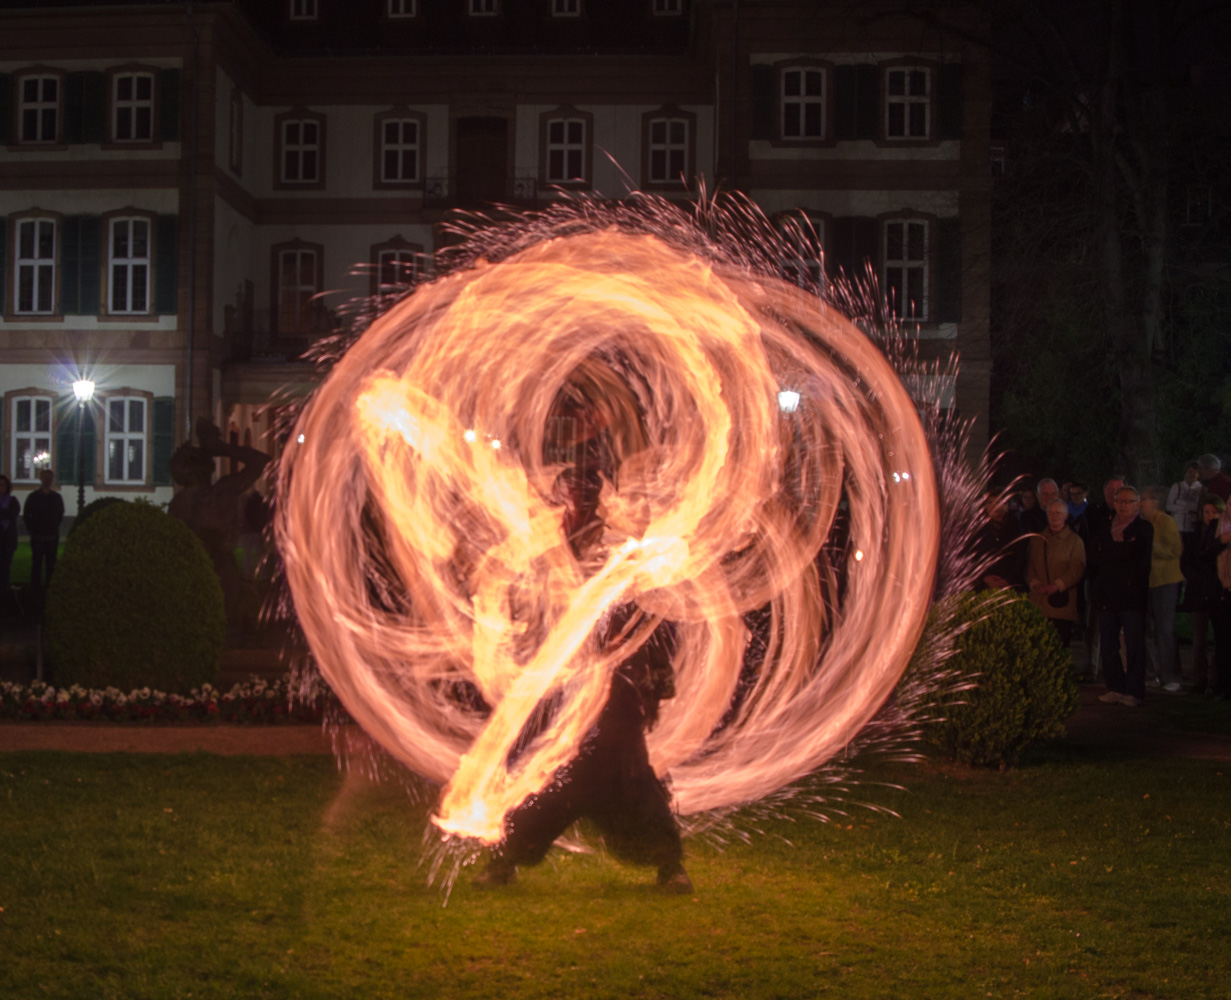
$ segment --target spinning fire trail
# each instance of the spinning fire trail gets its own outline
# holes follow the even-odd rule
[[[664,618],[677,624],[676,691],[648,738],[652,765],[670,778],[675,808],[684,816],[755,801],[818,767],[847,744],[891,693],[921,633],[936,573],[939,515],[932,460],[914,405],[889,363],[852,323],[815,296],[780,280],[690,252],[655,235],[599,226],[535,243],[421,286],[373,324],[338,361],[302,415],[282,467],[278,530],[294,605],[320,670],[353,717],[397,760],[444,787],[434,821],[446,833],[495,843],[506,815],[571,760],[604,706],[613,672]],[[588,442],[601,439],[609,457],[598,502],[602,536],[580,559],[568,543],[558,480]],[[603,650],[594,635],[610,609],[631,600],[646,613],[626,643]],[[768,608],[767,648],[758,670],[746,670],[747,614]],[[840,520],[840,548],[818,559]]]

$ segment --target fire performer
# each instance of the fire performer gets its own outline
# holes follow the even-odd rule
[[[657,721],[659,702],[675,696],[672,660],[675,646],[673,626],[660,620],[647,640],[620,665],[613,674],[608,699],[598,719],[584,739],[576,758],[557,772],[551,783],[506,816],[506,838],[494,849],[488,867],[475,884],[498,887],[515,881],[517,866],[539,864],[557,838],[579,819],[588,818],[598,826],[611,853],[627,863],[657,866],[657,883],[665,892],[690,893],[694,888],[683,866],[683,849],[678,825],[671,808],[669,792],[650,764],[645,734]],[[600,515],[601,473],[614,465],[601,418],[578,414],[575,420],[577,465],[563,472],[557,485],[566,507],[564,529],[575,555],[584,562],[589,549],[598,544],[603,525]],[[646,614],[631,602],[611,610],[599,626],[601,643],[609,653],[622,646],[643,621]],[[523,733],[522,745],[536,733]]]

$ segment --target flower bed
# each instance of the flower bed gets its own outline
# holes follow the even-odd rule
[[[225,693],[208,684],[193,689],[186,695],[162,692],[145,687],[125,693],[116,688],[88,689],[79,685],[57,688],[37,680],[28,685],[0,681],[0,719],[23,721],[69,720],[150,723],[216,722],[262,724],[296,722],[320,723],[325,699],[310,703],[291,698],[285,677],[272,682],[253,677],[249,682],[236,684]]]

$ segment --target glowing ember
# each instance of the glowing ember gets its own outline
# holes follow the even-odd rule
[[[685,815],[754,801],[816,768],[848,743],[892,691],[920,635],[936,574],[939,514],[931,456],[912,401],[884,357],[851,322],[810,294],[783,282],[701,259],[653,237],[605,229],[549,240],[425,285],[376,322],[339,361],[303,414],[282,466],[278,530],[295,608],[324,677],[362,727],[410,769],[445,785],[435,821],[444,832],[496,842],[507,814],[572,758],[603,706],[617,657],[630,656],[662,617],[678,624],[675,689],[648,741],[654,768],[670,777],[676,808]],[[558,480],[586,445],[600,441],[606,453],[598,512],[603,530],[579,558],[569,544]],[[611,607],[632,600],[648,614],[617,652],[600,649],[594,634]],[[768,607],[767,649],[756,672],[746,669],[747,614]],[[844,548],[817,558],[838,522]]]

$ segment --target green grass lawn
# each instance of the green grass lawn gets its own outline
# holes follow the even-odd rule
[[[853,997],[1226,998],[1231,967],[1231,767],[1176,759],[1095,756],[1060,747],[1015,772],[976,772],[936,765],[882,767],[873,777],[908,782],[908,793],[868,785],[860,794],[902,813],[900,820],[858,810],[836,823],[765,821],[752,842],[719,849],[699,839],[687,844],[695,896],[664,897],[651,888],[652,872],[624,868],[605,857],[556,853],[504,891],[473,888],[466,868],[447,904],[419,866],[426,807],[394,787],[346,783],[329,758],[26,754],[0,754],[0,998],[411,997]]]

